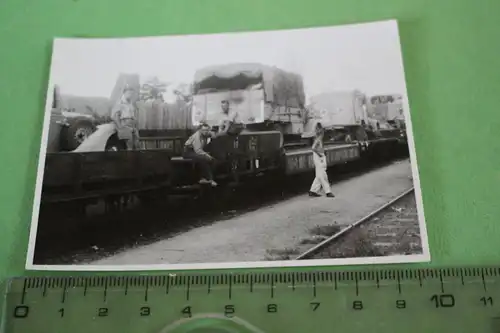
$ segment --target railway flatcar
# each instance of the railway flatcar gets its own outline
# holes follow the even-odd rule
[[[216,158],[215,180],[223,187],[234,186],[254,181],[258,177],[281,179],[314,171],[309,133],[312,127],[328,118],[325,152],[328,166],[353,163],[376,157],[390,158],[387,154],[400,137],[393,130],[369,129],[363,102],[365,98],[359,92],[349,95],[343,105],[360,102],[357,108],[345,108],[342,117],[348,121],[342,124],[332,116],[336,111],[325,103],[321,106],[322,118],[314,114],[305,104],[305,96],[302,79],[299,75],[273,67],[257,64],[232,64],[203,68],[195,73],[190,113],[193,124],[208,123],[216,130],[221,118],[220,101],[227,100],[236,109],[244,126],[242,131],[213,138],[206,149]],[[198,167],[194,162],[181,157],[183,144],[193,131],[192,126],[181,129],[140,130],[140,150],[126,151],[118,144],[110,145],[116,138],[112,124],[103,124],[72,152],[49,152],[46,157],[44,180],[42,191],[42,204],[77,202],[84,206],[103,200],[125,196],[134,196],[144,200],[200,190]],[[137,85],[135,75],[133,83]]]

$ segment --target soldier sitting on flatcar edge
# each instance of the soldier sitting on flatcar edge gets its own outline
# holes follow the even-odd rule
[[[199,182],[201,184],[209,184],[215,187],[217,184],[213,179],[213,169],[215,158],[204,150],[208,142],[208,139],[215,136],[213,132],[211,132],[211,127],[207,124],[201,124],[196,132],[185,142],[183,156],[184,158],[193,160],[195,162],[201,167],[202,177]]]
[[[240,117],[238,112],[230,107],[229,100],[221,100],[222,118],[218,130],[217,137],[225,134],[234,135],[238,135],[246,126],[241,122]]]

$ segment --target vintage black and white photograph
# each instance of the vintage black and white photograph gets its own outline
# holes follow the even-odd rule
[[[55,38],[53,45],[26,269],[45,270],[129,270],[315,266],[386,263],[425,262],[430,258],[409,104],[397,20],[340,26],[237,33],[129,38]]]

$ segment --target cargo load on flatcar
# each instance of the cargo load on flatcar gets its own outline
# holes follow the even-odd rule
[[[393,126],[400,128],[405,128],[405,120],[403,110],[402,96],[399,94],[391,94],[387,95],[379,95],[371,96],[368,101],[367,106],[367,112],[370,117],[382,122],[386,122]]]
[[[299,134],[303,132],[305,95],[302,76],[278,68],[255,63],[236,63],[231,64],[211,66],[200,69],[195,74],[193,88],[192,120],[194,125],[204,122],[214,126],[218,124],[221,117],[220,104],[221,100],[229,100],[233,109],[237,111],[242,122],[250,129],[254,124],[271,123],[281,124],[280,131],[284,134]]]

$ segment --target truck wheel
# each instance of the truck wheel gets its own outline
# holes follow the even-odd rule
[[[62,128],[62,137],[64,141],[64,145],[66,149],[71,150],[75,149],[84,141],[95,131],[95,127],[90,121],[83,119],[77,120],[73,123],[72,123],[67,127]]]
[[[127,150],[127,148],[126,143],[121,140],[119,140],[117,135],[115,134],[113,134],[108,140],[105,147],[105,151],[114,151]]]

